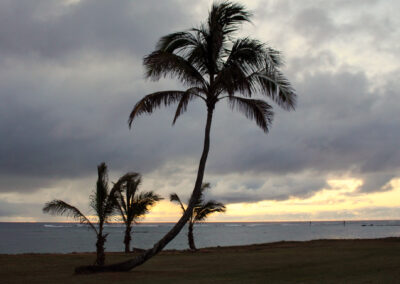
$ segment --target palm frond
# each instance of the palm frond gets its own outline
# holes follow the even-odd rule
[[[226,52],[230,53],[225,65],[229,66],[231,64],[237,64],[241,66],[245,72],[253,72],[262,68],[265,66],[265,58],[267,54],[267,50],[264,44],[257,40],[252,39],[248,38],[242,38],[235,41],[231,49]],[[272,57],[275,63],[280,61],[280,60],[276,53],[272,53]]]
[[[130,128],[133,121],[136,117],[145,113],[150,114],[157,108],[159,108],[161,105],[168,106],[179,102],[186,93],[185,91],[179,91],[173,90],[175,91],[165,91],[157,92],[150,94],[146,96],[138,102],[135,105],[129,117],[128,122]]]
[[[255,121],[258,126],[265,132],[268,133],[269,127],[272,122],[273,115],[272,108],[269,104],[262,100],[250,99],[233,96],[229,96],[228,101],[232,109],[236,109],[244,114],[248,118]]]
[[[249,78],[245,71],[239,63],[235,62],[231,62],[228,66],[227,63],[218,75],[215,80],[215,85],[214,87],[218,95],[222,93],[227,93],[230,95],[234,95],[235,92],[239,92],[249,97],[251,97],[253,93],[257,90],[255,83],[259,83],[253,78]]]
[[[123,217],[124,223],[129,224],[133,222],[138,218],[148,213],[150,209],[150,207],[155,205],[155,203],[163,199],[162,197],[152,191],[146,192],[137,193],[139,186],[141,182],[141,175],[137,173],[130,173],[122,182],[119,190],[116,190],[115,194],[118,208],[120,212]]]
[[[201,28],[196,28],[192,29],[192,32],[195,33],[196,41],[196,45],[192,48],[186,52],[185,57],[189,63],[197,69],[203,76],[206,74],[211,74],[213,69],[213,64],[209,55],[209,52],[207,44],[207,39],[209,36],[207,29],[203,26],[199,27]]]
[[[59,215],[68,217],[72,217],[73,219],[77,220],[81,223],[88,224],[97,234],[97,230],[95,227],[90,221],[84,214],[80,212],[80,210],[73,206],[61,200],[53,200],[51,201],[46,203],[42,210],[45,214],[46,213],[53,215]]]
[[[145,57],[143,63],[146,69],[146,77],[156,81],[162,77],[166,77],[168,74],[172,77],[177,77],[183,84],[187,85],[203,87],[205,86],[205,81],[203,77],[194,66],[183,57],[179,55],[172,53],[160,50],[156,50],[149,55]]]
[[[142,192],[136,196],[135,201],[137,203],[141,203],[146,205],[147,206],[151,206],[155,204],[157,202],[163,200],[163,199],[160,195],[156,194],[152,191],[148,191],[146,192]]]
[[[225,52],[229,55],[222,69],[219,73],[216,79],[216,83],[220,93],[225,92],[232,96],[236,91],[246,96],[251,97],[253,93],[258,91],[264,93],[271,90],[263,87],[263,84],[259,77],[250,75],[256,74],[260,74],[268,68],[276,70],[284,63],[279,52],[269,47],[257,40],[249,38],[243,38],[235,41],[231,49]]]
[[[187,211],[186,210],[178,195],[176,193],[172,193],[171,195],[170,193],[170,200],[171,202],[175,202],[179,204],[183,212]]]
[[[163,199],[160,195],[156,194],[152,191],[148,191],[150,192],[142,192],[136,196],[133,204],[132,205],[132,215],[131,220],[134,220],[148,213],[150,209],[150,207],[154,206],[157,202]]]
[[[188,49],[194,48],[198,43],[197,38],[190,32],[176,32],[162,37],[158,42],[156,48],[156,50],[158,50],[170,53],[175,53],[179,54],[181,51],[184,52]]]
[[[96,189],[94,193],[90,196],[91,203],[90,204],[91,208],[96,212],[96,214],[99,218],[100,222],[105,218],[105,214],[104,209],[107,201],[108,193],[108,178],[107,167],[105,163],[103,161],[98,167],[98,178],[96,184]]]
[[[126,199],[128,210],[131,208],[135,200],[135,196],[138,190],[139,190],[139,186],[141,183],[141,175],[138,174],[138,176],[128,181],[126,187]]]
[[[120,190],[115,193],[116,201],[117,201],[116,204],[117,209],[118,209],[124,223],[127,219],[127,205],[123,196],[123,194],[121,190]]]
[[[133,172],[129,172],[124,175],[118,179],[118,180],[113,186],[108,195],[105,203],[104,212],[104,217],[105,215],[104,221],[107,221],[108,218],[112,216],[112,215],[118,207],[118,194],[122,189],[123,184],[136,177],[137,177],[138,174]]]
[[[139,190],[139,186],[141,183],[141,175],[139,174],[136,175],[138,176],[135,176],[130,179],[126,182],[126,190],[125,195],[127,206],[130,207],[134,202],[135,196],[138,190]]]
[[[237,4],[227,1],[220,3],[214,3],[209,14],[207,24],[209,33],[209,37],[207,39],[207,48],[210,52],[210,58],[212,62],[218,62],[218,58],[222,55],[223,47],[224,43],[228,40],[233,32],[237,31],[240,25],[244,22],[249,22],[251,14],[245,9],[243,5]]]
[[[260,87],[261,93],[269,97],[277,103],[281,108],[288,110],[294,110],[296,103],[297,96],[295,92],[288,79],[284,76],[282,72],[270,65],[263,70],[254,73],[248,76],[250,80],[257,80]]]
[[[188,104],[191,101],[197,97],[199,97],[205,100],[199,93],[204,91],[197,87],[194,87],[187,90],[186,91],[184,95],[182,95],[177,107],[173,121],[173,125],[174,125],[179,116],[186,112]]]
[[[215,2],[213,5],[208,18],[208,25],[211,30],[220,30],[224,35],[228,35],[233,32],[237,30],[240,24],[244,22],[250,22],[251,13],[247,11],[243,5],[226,1],[222,2]]]
[[[120,192],[117,192],[116,195],[117,202],[115,203],[116,207],[119,211],[119,213],[121,217],[123,222],[126,223],[127,221],[127,207],[125,201]]]
[[[116,190],[115,194],[116,200],[116,205],[119,211],[124,222],[126,223],[130,217],[131,213],[131,208],[134,201],[134,196],[137,190],[139,185],[141,182],[141,175],[138,173],[131,173],[130,177],[125,183],[120,186],[119,190]]]
[[[194,221],[203,221],[210,215],[214,213],[221,212],[225,212],[226,208],[224,204],[213,200],[211,200],[201,205],[203,206],[197,207],[195,208]]]

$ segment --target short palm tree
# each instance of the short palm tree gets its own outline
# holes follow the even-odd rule
[[[125,225],[125,237],[124,235],[125,252],[130,253],[131,231],[133,223],[137,221],[138,218],[142,217],[149,212],[150,208],[163,198],[151,191],[138,193],[138,188],[141,183],[141,178],[140,174],[136,174],[132,179],[128,180],[116,194],[117,201],[117,205],[121,215],[123,221]]]
[[[169,76],[177,78],[188,89],[162,91],[149,94],[136,103],[129,117],[129,127],[137,117],[144,114],[150,114],[159,107],[177,104],[173,123],[186,111],[189,103],[194,100],[201,100],[206,105],[207,115],[203,149],[192,194],[186,211],[172,229],[149,250],[134,259],[102,268],[80,267],[77,271],[83,273],[101,271],[125,271],[142,264],[163,249],[180,231],[190,218],[191,213],[200,196],[204,173],[210,145],[210,133],[215,105],[225,99],[231,109],[241,112],[248,118],[254,121],[264,132],[268,132],[273,117],[272,106],[261,98],[257,99],[252,97],[258,94],[270,99],[287,111],[295,109],[296,94],[290,83],[280,70],[283,63],[280,52],[255,39],[248,37],[235,39],[234,34],[239,28],[242,23],[250,21],[251,14],[240,4],[225,1],[213,4],[206,22],[198,27],[185,31],[177,32],[164,36],[158,41],[155,51],[144,58],[144,65],[146,69],[146,77],[156,81],[163,77]]]
[[[205,202],[203,198],[204,191],[210,188],[210,183],[203,183],[201,190],[201,196],[197,201],[193,209],[190,217],[188,223],[188,243],[191,250],[196,250],[194,239],[193,231],[195,223],[205,221],[209,215],[219,212],[225,212],[226,210],[225,205],[219,202],[212,200]],[[177,202],[180,206],[184,214],[186,210],[187,210],[176,193],[170,194],[170,201]]]
[[[113,213],[116,207],[116,201],[115,194],[119,191],[122,184],[130,180],[133,174],[129,173],[120,178],[117,183],[114,184],[111,190],[108,189],[108,182],[107,167],[105,163],[103,163],[98,166],[98,179],[96,185],[96,189],[90,197],[90,206],[95,212],[97,219],[97,223],[93,222],[87,217],[77,208],[61,200],[54,200],[46,203],[43,208],[43,212],[55,215],[63,215],[68,216],[80,221],[80,222],[88,225],[95,232],[97,237],[96,248],[96,259],[95,264],[98,266],[103,266],[105,261],[104,246],[108,234],[103,233],[104,224],[108,222],[113,215]]]

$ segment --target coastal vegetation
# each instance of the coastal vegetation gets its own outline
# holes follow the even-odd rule
[[[46,203],[43,208],[43,212],[55,215],[62,215],[74,218],[81,223],[86,224],[95,232],[97,237],[96,248],[96,257],[95,266],[103,266],[105,262],[104,246],[108,234],[104,233],[104,224],[110,221],[110,219],[114,216],[117,204],[116,193],[119,192],[123,184],[133,182],[138,175],[135,173],[128,173],[121,177],[113,186],[110,191],[108,187],[108,178],[107,167],[105,163],[101,163],[98,167],[98,177],[95,191],[90,197],[90,207],[95,212],[96,218],[96,222],[92,221],[77,208],[61,200],[56,199]]]
[[[154,51],[144,58],[143,64],[146,70],[146,77],[156,81],[163,77],[170,76],[178,79],[188,89],[161,91],[149,94],[136,103],[129,116],[128,122],[130,127],[138,116],[151,113],[161,106],[177,105],[173,123],[186,111],[189,102],[196,100],[203,102],[207,112],[203,148],[192,193],[185,212],[171,230],[151,248],[134,258],[115,264],[103,266],[83,266],[76,269],[76,273],[89,273],[107,271],[127,271],[144,263],[162,250],[170,241],[174,239],[189,220],[192,212],[201,195],[203,179],[208,155],[210,148],[210,136],[213,117],[216,104],[223,100],[227,101],[230,108],[244,114],[246,118],[253,120],[264,132],[268,132],[272,121],[273,114],[272,107],[264,98],[270,99],[286,111],[295,109],[296,94],[289,81],[280,70],[283,64],[280,52],[255,39],[248,37],[235,39],[235,34],[243,23],[250,22],[251,13],[247,11],[243,5],[225,1],[213,3],[206,22],[197,27],[189,30],[172,33],[161,38],[158,42]],[[263,98],[252,98],[259,93]]]
[[[138,192],[139,185],[141,184],[141,174],[137,174],[130,179],[126,181],[116,193],[117,206],[125,226],[124,242],[125,248],[125,252],[128,253],[130,252],[131,235],[132,226],[138,219],[142,217],[149,212],[150,208],[154,205],[159,201],[163,199],[152,191],[144,192]]]
[[[193,209],[190,217],[188,223],[188,245],[191,250],[196,250],[193,231],[194,229],[194,224],[196,223],[205,221],[209,215],[219,212],[225,212],[226,210],[225,205],[219,202],[212,200],[204,201],[204,191],[210,188],[210,183],[203,183],[200,196],[195,205]],[[170,196],[170,201],[175,202],[179,204],[181,208],[183,213],[187,210],[176,193],[172,193]]]

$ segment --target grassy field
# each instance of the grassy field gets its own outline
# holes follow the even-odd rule
[[[195,253],[189,252],[165,251],[145,264],[130,272],[124,273],[108,273],[92,275],[73,275],[74,267],[93,263],[95,254],[38,254],[0,255],[0,283],[54,283],[58,284],[69,283],[94,283],[98,284],[107,283],[400,283],[400,239],[396,238],[373,240],[322,240],[306,242],[286,242],[258,245],[235,247],[224,247],[203,249]],[[108,253],[107,262],[121,261],[132,256],[121,253]]]

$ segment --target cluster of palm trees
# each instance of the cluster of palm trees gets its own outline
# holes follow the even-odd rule
[[[123,176],[109,190],[107,167],[105,163],[101,163],[98,167],[98,177],[95,190],[90,197],[90,206],[95,214],[96,222],[92,221],[77,208],[61,200],[56,199],[46,203],[43,208],[43,212],[55,215],[62,215],[71,217],[77,220],[81,223],[86,224],[96,233],[96,256],[95,265],[99,266],[103,266],[105,262],[105,250],[104,246],[108,234],[104,233],[104,224],[114,220],[119,217],[125,225],[124,245],[126,254],[130,252],[131,234],[133,224],[140,218],[149,212],[150,208],[163,198],[152,191],[142,192],[137,192],[141,183],[141,175],[138,173],[128,173]],[[211,200],[205,203],[202,198],[197,201],[197,206],[193,211],[189,223],[188,239],[190,249],[197,250],[194,244],[193,229],[194,222],[204,221],[211,214],[217,212],[225,212],[225,206],[221,203]],[[185,211],[184,206],[175,192],[170,196],[171,201],[178,201],[182,209]],[[208,183],[203,185],[203,191],[211,186]]]
[[[101,266],[83,266],[76,269],[76,273],[89,273],[107,271],[127,271],[142,264],[162,250],[181,230],[188,222],[194,218],[192,213],[197,207],[203,191],[203,179],[210,146],[210,134],[213,117],[216,104],[223,100],[227,101],[229,107],[244,114],[246,118],[253,120],[264,132],[268,132],[273,118],[272,106],[263,99],[266,97],[285,110],[294,110],[296,101],[296,94],[289,81],[280,70],[283,64],[280,52],[251,37],[235,38],[235,34],[243,23],[250,22],[251,15],[243,5],[227,1],[213,3],[206,22],[195,28],[166,35],[159,40],[154,51],[144,58],[143,64],[146,70],[146,77],[156,81],[163,77],[169,76],[177,78],[188,89],[184,90],[173,90],[157,92],[147,95],[134,105],[128,121],[130,128],[135,119],[142,114],[150,114],[159,107],[177,104],[176,110],[173,122],[186,111],[190,101],[198,100],[204,103],[207,113],[203,149],[198,168],[197,175],[191,197],[179,220],[164,237],[159,240],[154,246],[135,258],[119,263]],[[81,216],[78,212],[74,211],[73,216]],[[262,97],[254,98],[257,94]]]

